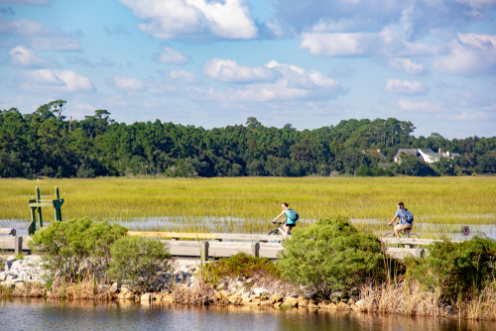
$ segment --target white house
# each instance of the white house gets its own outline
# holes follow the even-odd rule
[[[413,155],[417,157],[421,157],[424,162],[431,164],[439,161],[441,157],[445,157],[451,159],[459,155],[458,153],[442,152],[440,147],[437,153],[430,149],[399,149],[397,153],[395,154],[394,159],[395,162],[400,163],[401,161],[400,154],[404,153],[408,155]]]

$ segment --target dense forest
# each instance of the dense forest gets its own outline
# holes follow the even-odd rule
[[[370,120],[366,119],[341,121],[338,125],[325,126],[319,129],[298,131],[287,123],[282,129],[266,127],[251,116],[245,124],[207,130],[201,127],[179,125],[160,121],[128,124],[114,122],[106,110],[96,110],[94,116],[86,116],[85,120],[67,120],[63,113],[66,102],[60,99],[41,106],[33,114],[21,114],[17,108],[0,111],[0,176],[34,178],[38,176],[63,177],[125,176],[142,175],[187,176],[299,176],[316,175],[325,176],[343,174],[362,176],[390,176],[399,174],[423,176],[428,175],[459,175],[477,173],[496,173],[496,137],[485,138],[473,137],[449,140],[436,133],[427,137],[411,135],[415,129],[414,124],[392,118]],[[432,148],[461,154],[453,160],[443,158],[430,166],[414,156],[405,156],[401,164],[394,163],[393,157],[399,148]]]

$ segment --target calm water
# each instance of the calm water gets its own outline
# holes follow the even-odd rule
[[[202,309],[179,306],[158,306],[148,307],[132,304],[121,305],[113,304],[95,304],[91,302],[62,302],[58,301],[46,302],[39,300],[16,300],[12,301],[0,301],[0,330],[98,330],[113,331],[136,330],[227,330],[231,331],[264,330],[309,330],[352,331],[357,330],[416,330],[420,331],[439,330],[445,331],[484,330],[496,330],[496,322],[472,322],[463,320],[425,317],[379,316],[341,312],[333,312],[320,310],[314,311],[299,309],[284,311],[271,309],[229,307],[225,308],[214,307]]]

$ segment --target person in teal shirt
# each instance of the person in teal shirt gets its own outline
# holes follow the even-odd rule
[[[287,203],[283,203],[282,206],[283,211],[271,222],[275,223],[281,216],[286,215],[286,222],[284,226],[283,227],[284,230],[286,235],[290,235],[292,228],[296,226],[296,221],[299,217],[297,213],[293,209],[289,209]]]

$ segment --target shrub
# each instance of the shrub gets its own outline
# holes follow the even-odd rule
[[[46,267],[53,273],[59,272],[64,276],[69,279],[81,278],[83,271],[93,272],[93,274],[103,278],[110,259],[110,253],[109,248],[111,244],[119,238],[125,235],[127,229],[117,224],[112,225],[107,222],[94,222],[88,218],[84,218],[60,222],[53,222],[47,227],[42,229],[33,235],[32,240],[28,245],[35,251],[44,252],[44,258],[47,262]],[[81,268],[85,259],[89,262],[85,268]]]
[[[284,250],[279,252],[277,264],[281,271],[283,277],[294,283],[300,283],[310,286],[316,291],[325,296],[329,295],[332,289],[348,289],[352,286],[358,286],[364,283],[370,277],[378,281],[386,279],[385,256],[382,251],[380,241],[371,234],[360,232],[347,221],[343,220],[327,219],[318,221],[309,227],[302,229],[296,229],[290,239],[283,242]],[[394,271],[399,266],[396,261],[393,260]]]
[[[426,287],[431,290],[439,286],[441,290],[442,299],[453,300],[465,298],[472,296],[478,296],[481,289],[491,284],[495,284],[496,272],[496,242],[487,238],[475,237],[470,240],[457,243],[446,240],[436,243],[431,247],[429,256],[423,259],[411,260],[408,263],[408,274],[419,281]]]
[[[140,292],[149,291],[153,289],[153,279],[157,273],[170,271],[171,266],[170,261],[171,255],[167,250],[164,243],[157,240],[144,238],[135,236],[124,237],[116,241],[111,245],[110,250],[112,257],[110,264],[109,275],[115,281],[128,283],[133,291]]]
[[[206,264],[205,271],[207,277],[215,282],[221,278],[228,276],[233,277],[241,276],[248,277],[267,275],[275,277],[280,277],[280,270],[267,258],[260,258],[245,254],[246,253],[239,253],[228,258],[221,259],[214,263]]]

